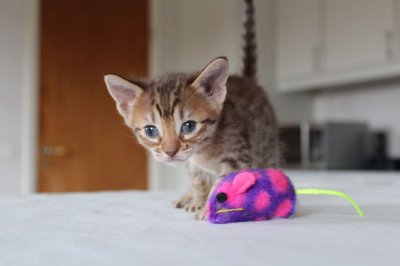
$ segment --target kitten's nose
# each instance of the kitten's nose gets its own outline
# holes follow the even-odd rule
[[[166,154],[170,157],[172,157],[177,154],[178,150],[173,150],[175,151],[165,151]]]

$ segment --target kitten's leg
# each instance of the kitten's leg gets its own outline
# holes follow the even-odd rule
[[[191,202],[185,206],[185,210],[187,211],[194,212],[204,208],[207,198],[209,190],[209,186],[207,180],[207,175],[204,174],[200,171],[196,171],[192,177],[193,185],[193,198]]]
[[[201,208],[201,202],[205,202],[202,199],[203,190],[205,189],[204,186],[207,186],[206,179],[201,177],[205,174],[201,170],[201,169],[192,164],[188,162],[187,167],[192,180],[192,187],[184,196],[177,200],[173,202],[174,206],[177,208],[183,208],[187,211],[193,212]]]
[[[183,208],[187,206],[193,199],[193,188],[191,188],[186,194],[179,199],[173,202],[174,206],[177,208]]]
[[[212,186],[208,193],[208,194],[202,208],[196,211],[194,218],[194,219],[199,220],[205,220],[206,218],[207,211],[208,211],[206,207],[206,202],[209,197],[210,197],[218,183],[222,180],[222,178],[226,176],[227,175],[223,175],[218,178],[215,181]]]
[[[230,173],[240,170],[242,168],[238,169],[236,169],[241,166],[237,166],[236,168],[233,168],[231,164],[225,162],[221,164],[221,172],[219,178],[216,179],[213,184],[210,190],[209,191],[205,201],[208,199],[213,192],[218,183],[226,176]],[[204,205],[204,206],[196,212],[194,218],[197,220],[205,220],[208,209],[207,211],[205,204]],[[244,168],[247,168],[245,167],[247,166],[243,167]]]

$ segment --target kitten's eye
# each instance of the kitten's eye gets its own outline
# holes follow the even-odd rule
[[[181,131],[183,132],[181,133],[190,133],[194,131],[196,127],[196,122],[191,120],[189,121],[187,121],[183,123]]]
[[[217,193],[216,200],[220,203],[222,203],[226,201],[227,199],[228,198],[226,193],[219,193],[218,195]]]
[[[154,126],[147,126],[143,129],[145,130],[145,134],[149,137],[154,138],[159,136],[159,134],[158,129]]]

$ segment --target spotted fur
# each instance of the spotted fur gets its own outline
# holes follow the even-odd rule
[[[296,205],[296,195],[294,187],[290,180],[284,173],[279,170],[270,168],[271,169],[244,169],[238,172],[230,174],[219,182],[214,191],[210,196],[208,200],[206,215],[211,223],[224,223],[266,220],[273,218],[287,218],[295,213]]]
[[[109,92],[116,102],[118,110],[141,144],[152,153],[155,159],[164,163],[173,164],[181,162],[187,162],[189,171],[193,181],[193,189],[186,195],[175,203],[176,207],[182,207],[191,211],[202,209],[202,213],[197,214],[198,218],[203,218],[206,198],[216,179],[243,168],[255,168],[278,167],[280,156],[277,134],[276,118],[272,107],[264,91],[256,82],[252,75],[229,75],[228,63],[226,58],[221,57],[213,60],[201,71],[193,73],[168,73],[151,79],[141,80],[130,80],[114,75],[106,75],[105,79]],[[197,123],[194,131],[188,134],[182,132],[182,125],[189,120]],[[148,137],[144,129],[148,126],[155,126],[159,132],[159,137]]]

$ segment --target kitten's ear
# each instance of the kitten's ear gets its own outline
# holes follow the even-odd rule
[[[212,101],[220,105],[224,102],[226,95],[226,82],[229,75],[229,68],[228,61],[223,57],[219,57],[210,62],[191,85],[199,89],[209,96]]]
[[[126,123],[128,124],[130,114],[132,110],[133,106],[135,102],[142,93],[143,89],[129,81],[122,78],[118,76],[112,74],[104,75],[104,79],[108,90],[112,97],[116,102],[117,108],[119,112],[124,118]]]

